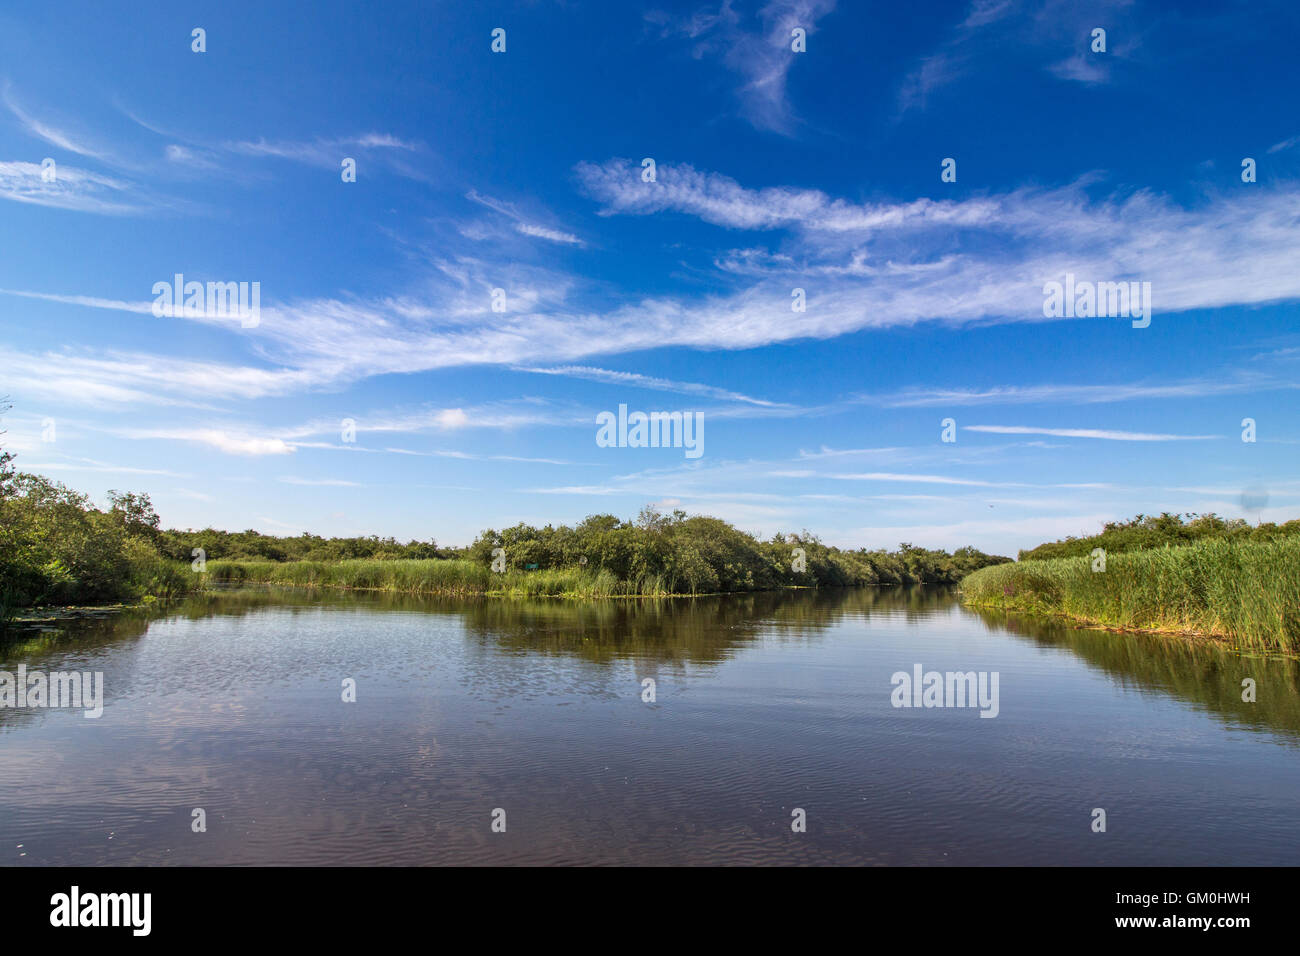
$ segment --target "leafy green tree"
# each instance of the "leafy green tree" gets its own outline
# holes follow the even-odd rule
[[[148,495],[144,494],[127,493],[111,490],[107,493],[111,504],[109,515],[116,519],[127,534],[144,538],[153,544],[158,541],[160,533],[160,519],[155,510]]]

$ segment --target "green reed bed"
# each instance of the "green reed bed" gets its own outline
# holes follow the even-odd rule
[[[203,584],[265,584],[435,594],[506,594],[520,596],[555,596],[600,597],[624,595],[666,595],[672,592],[667,581],[653,575],[630,581],[621,580],[608,571],[578,568],[523,571],[517,569],[495,574],[481,563],[465,560],[423,559],[358,559],[339,561],[292,561],[286,562],[215,560],[208,562]]]
[[[992,566],[975,571],[962,581],[962,601],[970,605],[1067,616],[1082,622],[1109,627],[1184,632],[1224,638],[1254,649],[1300,652],[1300,539],[1290,538],[1266,542],[1233,542],[1212,538],[1192,545],[1106,555],[1105,571],[1094,571],[1093,557],[1030,560]]]

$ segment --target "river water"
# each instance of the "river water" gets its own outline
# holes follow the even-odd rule
[[[1177,640],[1105,633],[964,609],[947,589],[911,588],[782,593],[675,600],[521,601],[258,589],[210,593],[152,614],[128,613],[25,634],[0,647],[0,671],[103,673],[104,705],[98,720],[75,708],[0,708],[0,863],[9,865],[194,864],[778,864],[929,865],[1295,864],[1300,840],[1300,665]],[[986,697],[961,701],[945,679],[930,707],[893,676],[921,670],[981,677]],[[1244,679],[1254,680],[1254,701],[1242,701]]]

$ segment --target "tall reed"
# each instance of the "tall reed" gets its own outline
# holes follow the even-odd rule
[[[600,597],[622,595],[665,595],[670,593],[668,583],[658,576],[646,576],[634,581],[622,581],[608,571],[568,568],[527,571],[511,570],[497,574],[480,563],[466,560],[422,559],[359,559],[339,561],[294,561],[288,562],[209,560],[203,584],[255,583],[435,594],[507,594],[523,596],[567,596]]]
[[[1226,638],[1253,649],[1300,652],[1300,537],[1261,542],[1235,542],[1210,538],[1189,546],[1160,548],[1106,556],[1104,570],[1094,570],[1095,558],[1083,557],[1024,561],[987,567],[969,574],[961,583],[962,600],[969,605],[1064,615],[1086,623],[1115,627],[1185,632]]]

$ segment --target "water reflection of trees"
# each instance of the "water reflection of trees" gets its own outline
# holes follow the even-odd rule
[[[516,651],[572,653],[596,661],[629,655],[700,661],[719,661],[732,648],[765,634],[788,640],[807,640],[848,616],[902,612],[909,620],[933,613],[937,603],[950,601],[944,588],[913,586],[907,587],[795,590],[698,597],[579,600],[560,598],[516,599],[477,596],[463,598],[378,592],[275,587],[214,589],[169,604],[12,627],[0,648],[0,661],[25,662],[34,669],[42,662],[60,659],[72,645],[83,651],[144,636],[153,621],[171,619],[199,620],[210,617],[242,617],[273,609],[279,614],[311,612],[323,606],[376,611],[457,616],[474,638]]]
[[[754,641],[817,642],[825,630],[842,623],[891,616],[911,624],[952,614],[957,601],[951,589],[916,586],[782,591],[693,598],[579,600],[555,599],[450,598],[388,593],[272,588],[204,592],[168,606],[11,629],[0,649],[0,668],[12,672],[18,663],[48,671],[71,668],[67,661],[112,645],[138,642],[155,620],[247,616],[269,611],[281,614],[313,613],[322,607],[454,617],[470,640],[485,651],[566,656],[600,665],[634,660],[639,671],[652,672],[656,666],[711,665],[729,658]],[[984,609],[970,611],[991,630],[1005,631],[1043,647],[1062,648],[1125,685],[1143,691],[1166,694],[1200,707],[1233,726],[1273,730],[1300,741],[1300,660],[1245,657],[1223,646],[1171,637],[1111,633],[1072,627],[1057,619],[1037,619]],[[32,712],[0,709],[0,728],[16,725]],[[1243,703],[1241,682],[1246,676],[1256,680],[1256,703]],[[271,624],[264,639],[275,641],[279,631]]]
[[[936,603],[951,602],[942,588],[910,587],[797,590],[690,598],[577,600],[560,598],[514,599],[481,596],[461,598],[376,592],[271,587],[214,589],[168,604],[23,625],[11,629],[0,649],[0,668],[13,672],[19,662],[44,672],[86,667],[73,663],[116,645],[124,648],[142,639],[153,622],[227,617],[242,618],[266,612],[282,615],[314,614],[323,606],[353,611],[443,616],[455,619],[469,639],[485,651],[565,656],[598,665],[633,660],[641,673],[654,673],[657,667],[716,664],[758,639],[805,643],[818,640],[822,632],[847,618],[896,613],[912,619],[935,612]],[[39,715],[35,710],[0,709],[0,729],[17,726]],[[264,640],[277,641],[280,629],[268,621]],[[374,626],[374,619],[358,618],[359,627]]]
[[[28,672],[41,671],[47,675],[52,672],[93,671],[99,669],[71,657],[84,658],[93,654],[97,649],[111,645],[127,645],[139,640],[147,631],[149,623],[158,615],[134,610],[97,614],[80,618],[13,625],[6,630],[5,639],[0,645],[0,669],[15,677],[18,664],[25,664]],[[27,725],[49,711],[44,708],[16,708],[0,707],[0,732]]]
[[[739,648],[759,638],[802,643],[817,640],[820,633],[852,615],[863,617],[884,612],[902,612],[910,617],[932,613],[945,592],[919,587],[830,589],[767,592],[687,598],[581,601],[552,601],[485,599],[458,605],[468,633],[483,646],[493,646],[519,652],[568,654],[599,663],[632,658],[642,663],[716,663],[734,654]]]
[[[988,628],[1006,631],[1044,647],[1065,649],[1128,687],[1169,695],[1202,708],[1220,720],[1233,725],[1282,733],[1300,743],[1300,660],[1247,656],[1222,644],[1174,636],[1122,633],[1074,627],[1059,619],[1035,618],[989,609],[973,610]],[[1242,701],[1242,679],[1255,679],[1256,702]]]

